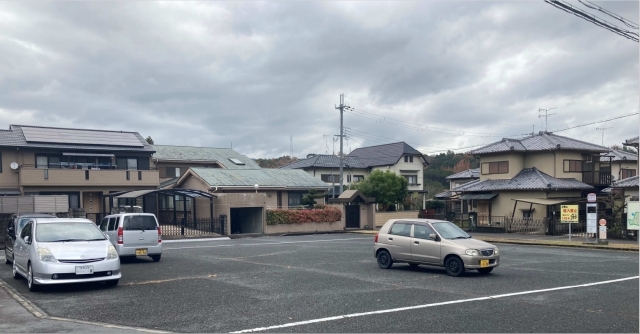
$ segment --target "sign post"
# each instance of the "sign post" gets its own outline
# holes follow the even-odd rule
[[[579,213],[578,209],[579,211],[578,205],[561,205],[561,223],[568,223],[569,225],[569,241],[571,241],[572,233],[571,228],[571,224],[574,223],[578,223]]]
[[[606,220],[604,219],[600,219],[599,223],[600,227],[599,226],[600,232],[600,239],[605,240],[607,239],[607,233],[606,224]]]

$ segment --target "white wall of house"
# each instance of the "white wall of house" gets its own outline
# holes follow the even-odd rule
[[[383,171],[389,170],[394,173],[398,175],[405,176],[416,176],[417,180],[416,185],[409,185],[408,190],[411,191],[419,191],[423,190],[424,179],[423,176],[423,164],[422,160],[419,156],[413,155],[413,162],[404,162],[404,155],[395,165],[389,166],[385,166],[373,167],[373,170],[379,170]]]
[[[458,179],[450,180],[450,190],[452,190],[457,187],[461,185],[465,184],[474,180],[473,178],[462,178]]]
[[[318,179],[322,179],[322,175],[330,175],[332,174],[336,176],[336,185],[339,185],[339,177],[340,173],[339,168],[308,168],[304,170],[310,175]],[[365,177],[365,178],[369,176],[369,172],[367,168],[359,169],[343,168],[343,176],[344,184],[347,185],[354,182],[353,175],[361,175]],[[351,178],[347,177],[351,174]],[[351,182],[348,180],[351,179]]]
[[[613,180],[616,181],[622,179],[622,174],[621,170],[624,169],[631,169],[635,171],[635,175],[638,175],[638,169],[637,171],[638,166],[638,162],[636,161],[613,161],[612,164],[611,168],[611,172],[613,176]]]

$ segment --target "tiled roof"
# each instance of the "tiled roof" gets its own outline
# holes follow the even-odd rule
[[[611,161],[637,161],[638,159],[638,155],[633,153],[621,150],[612,150],[607,153],[602,153],[602,158],[601,156],[600,161],[604,162],[608,162],[609,161],[609,157],[607,156],[611,156]]]
[[[190,146],[153,145],[156,152],[153,154],[153,158],[163,161],[198,162],[209,162],[213,161],[218,162],[228,169],[260,169],[260,166],[253,160],[229,148],[194,147]],[[244,163],[244,165],[238,165],[229,160],[231,158],[238,159]]]
[[[482,181],[478,180],[470,182],[464,185],[454,188],[454,191],[470,192],[502,190],[583,190],[594,189],[589,185],[572,178],[555,178],[538,170],[536,167],[524,169],[514,177],[510,179],[486,180]]]
[[[339,168],[340,160],[338,156],[332,155],[316,155],[306,159],[302,159],[279,168],[286,169],[295,169],[315,167],[335,168]],[[359,159],[358,157],[351,157],[347,156],[344,160],[344,168],[367,168]]]
[[[639,143],[639,138],[637,135],[636,137],[629,139],[626,140],[624,144],[625,145],[637,146]]]
[[[142,147],[119,146],[84,144],[70,144],[52,143],[30,142],[27,141],[22,130],[23,127],[28,128],[38,128],[55,129],[51,127],[27,126],[21,125],[10,125],[10,130],[0,130],[0,147],[12,147],[35,148],[65,149],[74,150],[108,151],[123,151],[146,152],[150,153],[154,152],[153,147],[147,143],[145,139],[137,132],[114,131],[104,130],[72,129],[70,130],[93,132],[121,132],[134,134],[140,142]]]
[[[479,172],[479,168],[474,168],[476,169],[470,169],[451,175],[446,177],[446,179],[450,179],[448,180],[455,179],[474,178],[478,178],[480,177]]]
[[[617,181],[612,184],[612,187],[617,188],[630,188],[634,187],[637,188],[639,187],[638,176],[638,175],[635,176],[627,178]]]
[[[178,180],[180,178],[173,178],[168,180],[167,180],[160,183],[159,188],[164,188],[170,185],[175,184]]]
[[[396,164],[404,154],[417,155],[421,156],[424,164],[427,164],[422,154],[412,147],[404,142],[394,143],[354,149],[348,156],[351,157],[358,157],[361,162],[368,167],[392,165]]]
[[[471,154],[481,154],[505,152],[513,151],[517,152],[559,150],[573,150],[600,153],[609,151],[609,149],[603,146],[593,144],[547,132],[540,132],[539,134],[519,139],[513,139],[503,138],[502,140],[471,151]]]
[[[191,170],[211,186],[216,186],[220,187],[229,186],[239,186],[252,187],[256,184],[262,187],[303,188],[316,188],[328,189],[330,185],[310,175],[306,172],[302,170],[292,169],[278,169],[234,170],[215,168],[191,168]]]
[[[477,179],[472,181],[471,181],[458,186],[453,189],[452,191],[457,192],[462,192],[466,190],[466,189],[475,185],[483,181],[479,180],[481,179]]]
[[[440,199],[444,199],[452,197],[455,194],[451,191],[446,191],[439,193],[435,195],[434,194],[434,198]]]

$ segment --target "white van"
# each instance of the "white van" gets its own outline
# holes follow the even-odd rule
[[[106,216],[100,223],[100,230],[108,236],[111,242],[115,247],[120,257],[150,256],[154,262],[160,261],[162,252],[162,238],[161,229],[154,214],[146,213],[122,213]]]

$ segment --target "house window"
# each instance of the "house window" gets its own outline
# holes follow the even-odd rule
[[[288,206],[291,207],[299,206],[301,205],[301,201],[305,193],[301,192],[289,192],[288,195]]]
[[[413,163],[413,156],[410,156],[409,158],[409,162],[412,163]]]
[[[634,169],[622,169],[621,172],[621,179],[624,179],[635,176],[636,174],[636,170]]]
[[[353,182],[358,182],[364,180],[364,176],[362,175],[353,175]]]
[[[180,177],[181,173],[181,171],[180,167],[166,167],[166,177]]]
[[[328,183],[339,183],[340,181],[339,175],[327,174],[321,174],[321,180]]]
[[[583,161],[581,160],[564,160],[564,172],[582,172],[583,170],[582,165],[583,167]]]
[[[348,176],[347,174],[347,183],[350,183],[352,178],[353,177],[349,174]]]
[[[490,174],[504,174],[509,173],[509,162],[507,161],[497,161],[499,162],[494,162],[482,163],[482,173],[483,175]]]
[[[116,160],[117,169],[126,170],[149,170],[148,161],[144,161],[145,158],[140,158],[140,163],[138,157],[117,157]]]
[[[407,163],[412,163],[413,161],[413,156],[409,156],[405,155],[404,157],[404,161],[405,163],[409,162]]]
[[[418,180],[417,175],[404,175],[404,176],[407,180],[409,185],[411,186],[418,185]]]
[[[527,211],[523,210],[522,212],[523,216],[523,218],[532,218],[533,216],[533,211],[525,210]]]

